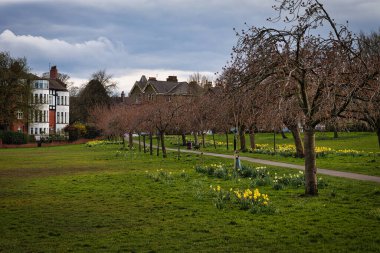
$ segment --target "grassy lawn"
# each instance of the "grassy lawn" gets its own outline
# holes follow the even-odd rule
[[[321,189],[319,197],[309,198],[302,196],[303,188],[288,187],[276,191],[271,185],[259,186],[260,192],[268,194],[274,212],[254,214],[246,210],[242,210],[231,201],[222,209],[216,208],[214,193],[209,187],[218,185],[225,189],[246,189],[252,183],[249,178],[220,179],[195,172],[194,166],[218,163],[233,164],[229,160],[185,154],[178,160],[172,152],[166,160],[148,154],[124,151],[117,145],[93,146],[77,145],[44,148],[12,149],[0,149],[0,252],[175,252],[370,252],[380,252],[380,184],[323,176],[328,186]],[[268,168],[271,174],[295,173],[293,169]]]
[[[377,143],[377,137],[375,133],[362,132],[354,133],[339,133],[339,139],[333,139],[333,133],[328,133],[318,132],[316,136],[316,146],[330,148],[334,150],[352,150],[363,151],[360,155],[340,154],[328,154],[326,157],[317,157],[317,167],[322,168],[331,169],[341,171],[345,171],[370,175],[380,176],[380,150]],[[215,150],[211,135],[206,135],[206,148],[200,148],[204,151],[229,154],[233,154],[233,135],[229,135],[229,150],[226,149],[226,140],[225,135],[215,135],[218,144]],[[250,153],[246,151],[242,156],[278,161],[302,165],[304,164],[304,159],[283,156],[278,153],[274,155],[268,154]],[[256,136],[256,144],[268,144],[269,148],[273,148],[273,133],[258,133]],[[280,134],[276,134],[276,144],[294,144],[293,138],[291,134],[287,133],[287,139],[282,139]],[[167,136],[168,140],[167,142],[169,147],[176,147],[179,139],[175,136]],[[249,148],[249,136],[246,136],[247,146]],[[193,136],[188,136],[188,140],[193,140]],[[198,141],[202,142],[200,136]]]

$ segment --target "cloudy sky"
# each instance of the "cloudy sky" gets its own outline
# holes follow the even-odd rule
[[[95,71],[104,69],[119,82],[119,90],[129,91],[134,82],[143,74],[164,79],[169,75],[177,75],[181,81],[186,81],[191,73],[199,72],[213,78],[215,72],[220,71],[228,59],[236,38],[232,28],[242,29],[246,28],[245,24],[259,26],[267,26],[272,25],[265,20],[276,15],[271,8],[275,1],[270,0],[96,0],[0,0],[0,51],[9,51],[13,57],[26,57],[33,73],[40,74],[48,71],[50,65],[57,65],[59,71],[70,76],[75,85],[83,84]],[[322,0],[330,13],[338,22],[343,23],[348,19],[350,28],[355,32],[363,31],[365,32],[378,31],[380,24],[380,0]]]

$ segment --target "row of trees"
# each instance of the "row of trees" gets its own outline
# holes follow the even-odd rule
[[[118,105],[105,108],[98,107],[91,112],[93,122],[108,135],[121,135],[126,132],[148,133],[152,141],[152,134],[157,134],[164,156],[166,156],[164,133],[183,134],[187,132],[200,133],[203,138],[206,131],[229,133],[233,127],[240,137],[240,150],[246,151],[245,132],[249,132],[251,148],[255,148],[255,130],[260,129],[279,129],[286,125],[294,137],[298,157],[305,157],[306,195],[317,195],[318,191],[316,175],[315,132],[318,125],[325,124],[334,125],[343,120],[361,120],[377,131],[380,144],[379,115],[379,80],[380,66],[379,33],[374,33],[367,36],[363,34],[357,36],[348,30],[347,25],[338,25],[330,16],[322,4],[317,0],[281,0],[274,8],[278,13],[278,17],[272,21],[282,19],[291,27],[281,30],[263,27],[253,27],[237,33],[238,41],[233,50],[232,58],[219,76],[215,88],[205,87],[203,94],[195,97],[177,98],[168,103],[165,99],[141,105],[130,106]],[[304,141],[300,135],[300,126],[304,132]],[[198,142],[196,134],[193,139]],[[319,30],[323,24],[324,30]]]
[[[265,110],[265,115],[281,120],[296,135],[293,130],[300,123],[304,131],[304,146],[306,185],[305,193],[309,195],[316,195],[318,191],[316,177],[315,132],[318,125],[334,122],[339,118],[364,120],[379,132],[378,120],[379,116],[379,79],[380,65],[379,58],[380,54],[377,34],[366,36],[362,35],[357,36],[350,31],[346,25],[338,25],[318,0],[279,0],[274,8],[278,14],[277,18],[271,20],[275,22],[282,20],[289,27],[281,30],[273,28],[261,27],[252,27],[237,33],[238,43],[233,49],[232,59],[224,69],[221,78],[221,82],[232,87],[233,91],[249,91],[255,94],[259,94],[252,104],[258,107],[254,111]],[[301,141],[297,146],[297,150],[301,154]]]
[[[29,101],[31,91],[30,80],[34,77],[29,72],[29,68],[25,58],[12,58],[8,52],[0,52],[0,130],[5,131],[9,131],[11,126],[17,119],[17,112],[28,112],[32,106]]]

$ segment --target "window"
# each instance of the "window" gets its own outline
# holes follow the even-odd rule
[[[38,112],[36,109],[34,112],[34,122],[38,122]]]
[[[57,123],[61,122],[60,121],[60,114],[61,113],[57,112]]]
[[[44,110],[43,113],[43,122],[46,122],[46,110]]]
[[[37,134],[38,133],[38,129],[36,127],[35,129],[35,134]]]
[[[39,133],[42,134],[43,132],[42,133],[42,128],[39,128]]]
[[[40,109],[38,112],[39,118],[39,122],[42,122],[42,112]]]
[[[65,113],[61,112],[61,123],[65,123],[63,122],[64,120],[64,114]]]
[[[53,104],[52,101],[52,95],[49,95],[49,104],[52,105]]]
[[[47,98],[45,93],[44,95],[44,104],[48,103],[47,102]]]
[[[31,130],[30,133],[32,136],[33,134],[33,128],[29,129]]]
[[[18,120],[19,118],[19,120],[23,119],[23,112],[18,110],[16,116]]]
[[[38,101],[38,94],[35,94],[34,97],[34,103],[36,103],[37,105]]]
[[[61,105],[64,105],[64,98],[65,97],[61,96]]]
[[[57,105],[61,104],[60,103],[60,96],[57,96]]]
[[[33,105],[34,101],[34,97],[32,93],[31,95],[31,102]]]
[[[65,105],[67,105],[67,96],[63,97],[65,98]]]
[[[40,99],[39,101],[42,105],[43,101],[43,97],[41,93],[39,97]]]
[[[65,112],[65,118],[64,123],[67,123],[67,112]]]

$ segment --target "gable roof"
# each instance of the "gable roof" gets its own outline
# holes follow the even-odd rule
[[[49,81],[49,89],[51,89],[61,91],[68,91],[65,84],[61,81],[57,79],[48,79]]]
[[[185,82],[179,82],[181,83],[168,81],[163,81],[149,80],[146,87],[149,85],[152,85],[157,94],[165,94],[169,92],[175,88],[176,86],[180,86],[184,84],[188,84]]]
[[[176,76],[172,76],[167,79],[167,81],[160,81],[150,77],[148,81],[144,75],[140,78],[140,81],[136,81],[129,94],[137,87],[140,89],[141,93],[145,93],[146,89],[150,86],[157,94],[164,95],[194,95],[198,93],[202,88],[197,84],[190,84],[186,82],[177,82]]]

